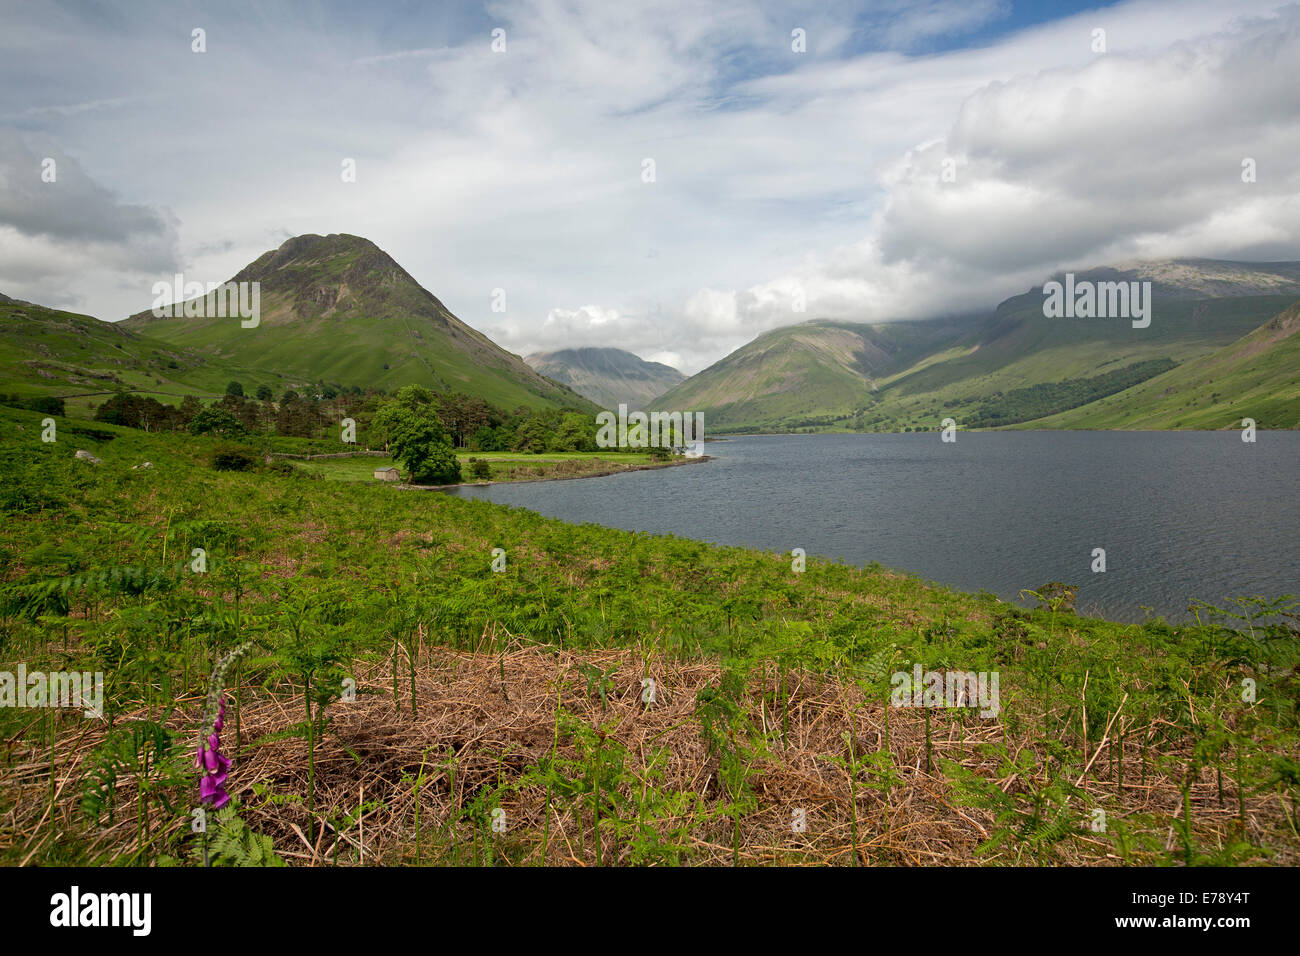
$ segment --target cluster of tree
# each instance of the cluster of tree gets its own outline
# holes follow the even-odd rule
[[[436,393],[419,386],[406,386],[397,393],[411,395],[406,389],[415,388],[428,398],[423,401],[445,433],[453,448],[476,452],[509,451],[536,453],[563,451],[593,451],[597,449],[596,440],[597,426],[594,416],[567,409],[533,409],[523,405],[509,412],[478,397],[460,393]],[[357,418],[359,430],[364,428],[368,418],[364,413]]]
[[[475,396],[459,393],[436,393],[420,386],[405,386],[392,399],[381,391],[323,385],[301,391],[289,389],[276,400],[269,386],[260,385],[251,399],[240,382],[232,381],[221,398],[207,405],[188,395],[179,406],[168,406],[151,397],[128,392],[117,393],[98,408],[95,420],[149,430],[182,430],[225,437],[264,434],[316,439],[340,436],[341,423],[348,418],[356,423],[355,439],[362,447],[383,447],[387,442],[385,427],[375,427],[381,409],[395,402],[409,411],[431,418],[451,448],[477,452],[510,451],[533,453],[595,451],[597,426],[594,416],[567,409],[531,409],[523,405],[510,412]]]
[[[167,405],[152,397],[128,392],[121,392],[112,396],[100,406],[95,415],[95,421],[141,429],[146,431],[169,430],[175,431],[185,426],[197,412],[198,401],[187,396],[188,405],[177,406]]]
[[[475,396],[458,393],[432,393],[433,409],[454,447],[470,451],[515,451],[537,453],[549,451],[594,451],[597,427],[593,416],[566,409],[533,409],[523,406],[507,411]]]
[[[206,406],[194,396],[186,396],[178,406],[167,405],[149,396],[126,392],[114,394],[98,408],[95,418],[99,421],[148,430],[187,430],[196,434],[214,433],[223,435],[270,434],[315,438],[337,433],[339,423],[348,416],[357,419],[375,408],[383,393],[361,393],[359,389],[342,390],[329,385],[305,395],[289,388],[276,402],[270,387],[263,385],[258,387],[255,398],[247,398],[240,382],[230,382],[223,397]]]
[[[349,417],[358,421],[372,413],[380,398],[380,393],[364,395],[353,392],[339,392],[314,398],[289,389],[273,408],[267,404],[270,429],[280,435],[309,438],[328,437],[332,430],[335,436],[342,420]]]
[[[403,386],[392,400],[381,402],[370,422],[369,436],[372,443],[382,444],[405,468],[414,483],[447,484],[461,481],[461,468],[455,453],[457,446],[472,451],[513,451],[539,453],[550,451],[595,451],[596,418],[566,409],[531,410],[524,407],[508,414],[479,399],[433,392],[421,386]],[[473,464],[473,477],[487,477],[488,463],[479,460]],[[456,435],[464,436],[469,424],[478,422],[477,428],[459,443]]]
[[[65,415],[65,404],[63,398],[51,396],[37,396],[24,399],[17,393],[0,395],[0,404],[12,407],[26,409],[49,415],[54,415],[62,417]]]
[[[475,451],[514,451],[540,454],[549,451],[595,451],[597,425],[593,416],[562,409],[532,410],[520,408],[495,428],[484,427],[475,432],[465,447]]]
[[[791,430],[806,429],[811,430],[821,428],[833,427],[844,422],[844,417],[829,414],[820,416],[808,416],[800,418],[787,418],[781,424],[781,428]]]

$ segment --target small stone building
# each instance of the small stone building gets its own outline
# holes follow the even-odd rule
[[[400,481],[400,475],[398,469],[394,467],[387,467],[389,468],[377,469],[374,472],[374,478],[383,481]]]

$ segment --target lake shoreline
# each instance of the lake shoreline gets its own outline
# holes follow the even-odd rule
[[[933,434],[838,436],[747,436],[709,449],[723,466],[584,485],[524,483],[463,490],[458,496],[495,501],[574,523],[586,523],[789,554],[794,549],[860,566],[872,562],[967,592],[987,591],[1017,603],[1021,591],[1058,580],[1079,587],[1076,606],[1089,615],[1118,623],[1141,623],[1150,615],[1183,622],[1195,600],[1228,607],[1237,596],[1294,594],[1300,512],[1279,503],[1293,498],[1297,434],[1279,432],[1257,444],[1242,443],[1235,433],[1054,431],[1016,435],[999,432],[943,444]]]
[[[1018,424],[988,428],[958,428],[958,433],[977,434],[1033,433],[1039,434],[1064,433],[1149,434],[1228,434],[1242,431],[1238,426],[1210,429],[1180,428],[1059,428],[1022,427]],[[941,429],[934,429],[927,431],[887,431],[875,432],[841,431],[798,432],[786,431],[761,431],[727,432],[721,437],[708,441],[726,441],[730,439],[747,437],[780,438],[788,437],[869,436],[938,435]],[[1300,431],[1300,427],[1268,427],[1256,425],[1256,432],[1269,432],[1290,433]]]
[[[616,468],[578,475],[550,476],[509,481],[482,481],[437,485],[422,485],[406,483],[395,484],[399,490],[441,491],[469,487],[507,486],[548,482],[582,480],[640,471],[657,470],[707,462],[714,460],[711,455],[677,461],[645,464]]]

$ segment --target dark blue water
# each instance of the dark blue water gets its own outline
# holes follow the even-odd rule
[[[1047,432],[959,433],[956,443],[942,443],[937,434],[746,437],[708,444],[709,463],[599,478],[458,489],[455,493],[528,508],[552,517],[787,553],[794,548],[860,565],[873,561],[963,590],[986,590],[1013,600],[1020,590],[1057,580],[1079,585],[1079,610],[1116,620],[1137,621],[1151,613],[1181,620],[1193,598],[1218,603],[1237,595],[1300,593],[1300,432],[1261,432],[1251,445],[1234,432]],[[1091,571],[1094,548],[1106,549],[1106,572]]]

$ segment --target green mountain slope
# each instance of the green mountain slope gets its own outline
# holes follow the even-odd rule
[[[276,387],[279,378],[270,373],[252,373],[189,349],[181,348],[86,315],[52,309],[0,295],[0,391],[24,397],[55,396],[65,398],[70,411],[84,412],[111,393],[126,388],[146,393],[172,405],[188,394],[210,398],[221,394],[231,378],[253,387],[265,383]]]
[[[1261,428],[1300,428],[1300,301],[1240,340],[1113,396],[1034,422],[1032,428],[1211,429],[1240,427],[1241,418],[1253,418]]]
[[[707,427],[736,431],[751,428],[789,429],[827,425],[852,416],[871,403],[878,380],[909,367],[958,340],[967,324],[958,319],[873,325],[820,320],[770,331],[661,396],[651,405],[658,410],[705,411]]]
[[[591,403],[566,387],[543,377],[522,361],[458,319],[375,244],[361,237],[338,234],[299,236],[266,253],[235,275],[233,282],[260,282],[260,324],[245,329],[238,318],[156,318],[148,311],[129,317],[122,325],[177,346],[188,346],[244,368],[339,384],[388,388],[417,382],[439,391],[467,392],[504,407],[565,405],[595,411]]]
[[[1241,263],[1194,259],[1139,262],[1079,271],[1076,282],[1151,282],[1152,310],[1150,327],[1134,328],[1130,318],[1045,318],[1042,286],[1002,302],[991,315],[972,319],[865,326],[839,322],[812,322],[766,333],[662,397],[657,406],[703,411],[713,428],[724,430],[893,430],[937,427],[945,416],[964,423],[1019,422],[1025,415],[1046,416],[1120,392],[1176,366],[1205,357],[1245,336],[1300,297],[1300,262]]]
[[[621,403],[625,403],[632,409],[639,409],[687,378],[678,370],[664,364],[646,361],[632,353],[617,348],[579,348],[532,354],[524,360],[542,375],[566,385],[605,408],[614,409]]]

